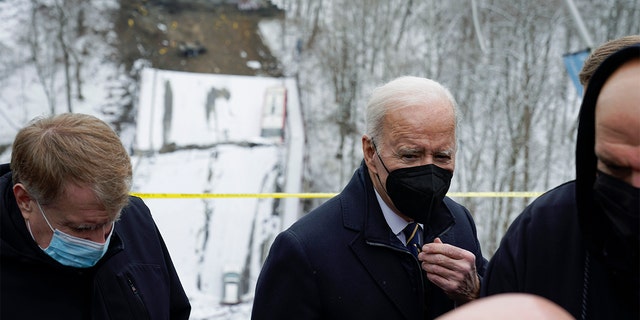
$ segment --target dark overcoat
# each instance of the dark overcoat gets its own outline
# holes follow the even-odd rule
[[[523,292],[542,296],[561,306],[577,319],[638,319],[638,285],[631,276],[619,283],[612,272],[613,254],[609,259],[588,253],[579,221],[575,203],[575,182],[568,182],[550,191],[534,201],[513,223],[502,240],[499,250],[492,257],[483,280],[482,296],[511,292]],[[602,224],[600,235],[604,238],[608,237],[607,225]],[[628,252],[628,260],[633,253]]]
[[[190,305],[163,240],[146,205],[138,197],[131,197],[129,205],[123,209],[120,219],[116,223],[106,255],[92,268],[75,268],[62,265],[41,250],[28,231],[12,191],[12,181],[8,165],[0,165],[0,319],[111,319],[115,320],[130,319],[189,319]]]
[[[455,303],[446,297],[442,290],[429,282],[418,261],[401,243],[388,226],[377,201],[367,168],[363,163],[342,192],[302,218],[276,237],[258,280],[251,319],[418,319],[433,318],[453,308]],[[424,239],[425,243],[440,237],[442,241],[468,250],[476,255],[476,267],[479,273],[483,273],[486,261],[482,256],[473,219],[466,209],[449,198],[445,198],[444,202],[432,216],[431,222],[425,225]]]

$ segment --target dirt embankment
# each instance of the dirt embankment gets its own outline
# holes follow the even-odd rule
[[[154,68],[192,72],[243,75],[281,76],[282,72],[277,60],[272,56],[268,47],[263,43],[258,31],[258,22],[263,19],[279,19],[283,17],[283,13],[273,8],[256,11],[240,11],[235,6],[227,5],[206,6],[198,5],[160,5],[141,0],[127,0],[121,2],[121,9],[115,19],[115,29],[118,35],[120,56],[129,68],[136,59],[143,58],[149,60]],[[259,65],[254,62],[247,64],[251,61],[258,61]]]

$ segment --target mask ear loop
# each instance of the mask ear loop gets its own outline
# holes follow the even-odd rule
[[[44,211],[39,203],[39,201],[36,201],[36,203],[45,221],[50,228],[52,232],[54,229],[47,219],[45,214]]]
[[[372,137],[370,140],[373,146],[376,153],[376,154],[380,160],[383,166],[387,172],[388,173],[390,173],[380,155],[377,149],[377,147]]]
[[[107,235],[107,240],[110,239],[115,230],[115,222],[116,221],[112,222],[111,229],[108,236]],[[103,232],[105,227],[106,226],[103,226]]]
[[[389,170],[388,170],[377,149],[377,147],[372,137],[370,140],[373,146],[375,152],[382,164],[384,168],[387,172],[389,175]],[[378,173],[376,173],[376,177],[387,195],[389,196],[389,194],[385,185],[385,184],[382,183]]]

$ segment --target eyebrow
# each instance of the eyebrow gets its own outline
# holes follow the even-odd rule
[[[78,225],[72,224],[68,224],[67,227],[68,227],[75,230],[90,231],[98,230],[98,229],[102,228],[107,225],[107,223],[95,224],[86,224],[82,223],[84,224],[76,224]]]
[[[445,154],[443,155],[452,156],[454,153],[455,152],[451,149],[446,149],[444,150],[436,151],[436,153]]]
[[[84,231],[92,231],[97,230],[101,228],[103,228],[116,221],[117,220],[109,220],[109,221],[102,223],[75,223],[70,221],[66,221],[60,224],[63,226],[70,229]]]
[[[402,153],[402,154],[411,153],[419,153],[424,151],[424,148],[406,147],[401,147],[396,150],[393,150],[392,148],[393,153],[398,155]]]

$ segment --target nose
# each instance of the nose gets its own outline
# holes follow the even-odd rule
[[[93,233],[84,238],[87,240],[89,240],[101,244],[106,242],[106,238],[103,231],[101,230],[96,230],[95,232],[91,232]]]
[[[420,165],[423,165],[436,164],[435,159],[432,155],[428,155],[425,157],[425,161]]]
[[[113,227],[113,224],[108,225],[103,227],[95,230],[85,237],[85,239],[98,243],[102,244],[105,243],[109,236]]]

